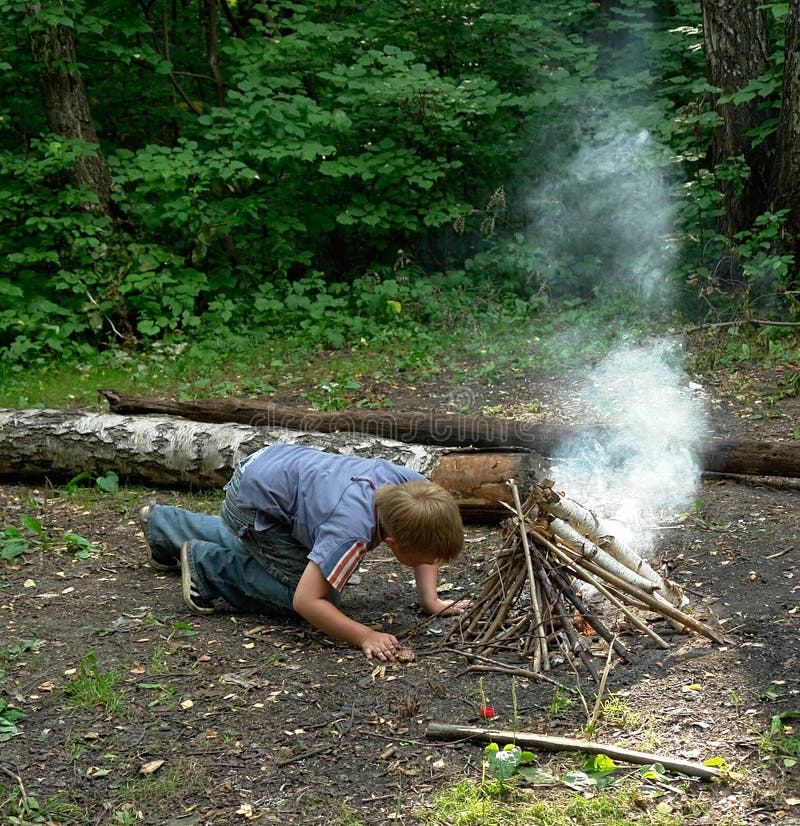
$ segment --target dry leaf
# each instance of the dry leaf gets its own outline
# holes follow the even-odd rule
[[[139,773],[143,775],[149,775],[155,773],[166,761],[163,759],[156,759],[143,764],[139,769]]]

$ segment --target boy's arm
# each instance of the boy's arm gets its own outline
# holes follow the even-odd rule
[[[419,604],[423,612],[430,615],[439,614],[443,616],[449,616],[462,613],[470,604],[469,600],[452,601],[439,599],[437,592],[438,568],[437,564],[420,564],[413,568]]]
[[[393,635],[376,631],[348,617],[326,598],[332,588],[315,562],[309,562],[296,588],[293,600],[293,609],[312,625],[332,637],[360,648],[368,660],[374,657],[383,662],[395,660],[394,653],[401,645]]]

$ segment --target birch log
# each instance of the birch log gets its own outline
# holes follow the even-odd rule
[[[577,502],[555,491],[550,480],[546,480],[540,485],[535,485],[532,492],[535,501],[539,504],[540,508],[558,520],[557,525],[567,523],[573,528],[621,564],[653,583],[659,590],[659,594],[674,606],[682,607],[688,604],[681,587],[659,573],[634,549],[626,544],[623,539],[610,533],[615,529],[613,521],[602,518],[595,513]],[[598,559],[598,564],[604,565],[602,561]],[[617,523],[616,529],[623,527]]]
[[[498,502],[512,502],[505,482],[512,477],[531,485],[541,477],[542,459],[532,453],[453,453],[439,447],[410,444],[358,433],[322,433],[236,424],[204,423],[165,416],[124,416],[116,414],[53,410],[0,410],[0,477],[17,479],[70,477],[86,471],[98,476],[111,469],[130,481],[175,487],[218,488],[226,483],[236,462],[263,446],[280,443],[303,445],[341,454],[382,459],[417,470],[453,493],[464,517],[508,513]]]

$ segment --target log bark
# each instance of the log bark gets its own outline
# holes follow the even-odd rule
[[[180,416],[203,422],[236,422],[256,426],[267,426],[323,432],[365,433],[410,443],[456,447],[519,449],[534,451],[546,457],[563,457],[568,446],[590,438],[602,441],[614,432],[605,426],[574,426],[531,423],[513,419],[457,414],[362,410],[340,412],[316,411],[280,405],[260,400],[225,397],[183,403],[121,393],[113,390],[100,390],[112,411],[121,414],[159,413]],[[697,461],[705,474],[776,476],[800,479],[800,442],[740,440],[711,437],[702,440],[697,449]]]
[[[426,732],[427,739],[440,741],[473,740],[503,744],[511,743],[525,749],[537,749],[552,752],[570,751],[605,755],[614,760],[640,765],[662,764],[665,769],[687,775],[710,779],[720,776],[720,772],[712,767],[660,754],[643,752],[612,745],[571,738],[507,730],[495,730],[478,727],[431,722]]]
[[[440,447],[416,445],[360,434],[328,434],[235,424],[203,423],[163,416],[123,416],[119,414],[53,410],[0,410],[0,477],[17,480],[33,478],[67,478],[86,471],[98,476],[111,469],[130,481],[175,487],[218,488],[226,483],[236,462],[268,444],[285,443],[305,445],[341,454],[381,458],[419,471],[452,492],[465,519],[504,515],[509,511],[499,502],[513,502],[505,481],[511,477],[528,486],[540,480],[542,461],[536,454],[451,453]]]

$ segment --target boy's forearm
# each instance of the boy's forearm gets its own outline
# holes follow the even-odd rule
[[[419,605],[423,612],[431,614],[438,612],[440,604],[437,591],[438,573],[438,566],[434,564],[420,565],[414,567],[414,574],[417,594]]]
[[[362,641],[370,631],[368,627],[348,617],[329,601],[325,599],[314,599],[306,601],[295,599],[294,610],[312,625],[330,637],[354,646],[359,647]]]

